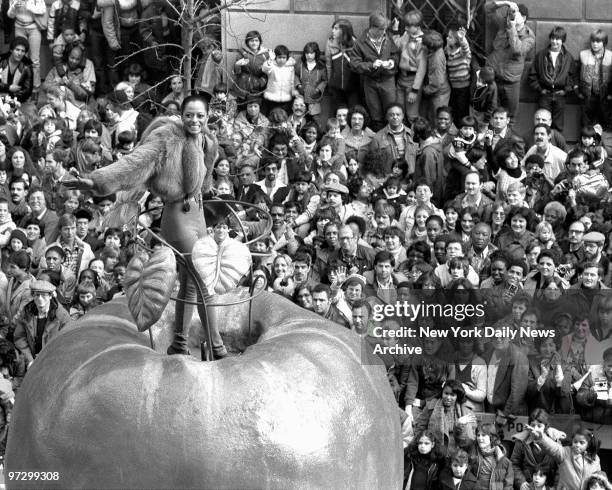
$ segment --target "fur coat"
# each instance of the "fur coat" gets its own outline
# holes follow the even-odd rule
[[[121,191],[132,191],[138,189],[147,189],[163,198],[166,203],[179,201],[189,197],[198,197],[202,191],[207,192],[212,186],[212,168],[218,156],[218,144],[215,136],[207,132],[203,134],[203,142],[199,138],[187,137],[181,120],[165,117],[154,120],[144,133],[140,143],[132,153],[125,155],[116,163],[94,171],[89,176],[94,182],[94,192],[99,195],[106,195]]]

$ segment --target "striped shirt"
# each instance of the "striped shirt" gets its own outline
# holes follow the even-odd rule
[[[445,48],[445,52],[447,60],[447,72],[449,81],[452,87],[457,88],[462,88],[470,86],[471,53],[467,40],[463,39],[461,45],[455,49],[447,47]]]

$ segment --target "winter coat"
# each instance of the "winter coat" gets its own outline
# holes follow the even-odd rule
[[[499,105],[498,88],[496,82],[479,87],[476,87],[473,92],[471,102],[474,110],[483,113],[483,122],[488,124],[493,112]]]
[[[440,472],[438,486],[438,490],[473,490],[475,486],[476,482],[476,477],[467,469],[458,488],[454,486],[453,476],[451,468],[447,466]]]
[[[549,48],[543,49],[537,53],[528,73],[528,82],[531,88],[539,94],[542,90],[553,91],[563,90],[567,93],[571,91],[573,86],[574,60],[571,54],[563,46],[557,58],[556,66],[553,66]]]
[[[31,301],[32,297],[30,289],[30,282],[35,278],[29,274],[28,277],[18,286],[13,290],[15,279],[11,278],[8,283],[5,293],[5,298],[2,298],[3,310],[3,315],[7,316],[9,320],[9,324],[14,326],[14,320],[19,312],[23,309],[25,305]],[[4,331],[0,333],[3,338],[6,338],[8,331]]]
[[[260,94],[266,89],[267,77],[262,68],[264,64],[269,58],[268,50],[260,46],[259,51],[254,52],[247,48],[243,48],[240,56],[237,61],[244,59],[248,59],[249,63],[245,65],[234,64],[234,73],[236,76],[237,96],[240,100],[246,99],[249,94]]]
[[[275,61],[267,60],[262,67],[263,72],[268,76],[266,88],[264,92],[264,98],[270,101],[277,102],[291,102],[293,95],[295,72],[295,60],[290,57],[283,66],[278,66]]]
[[[88,175],[94,180],[94,192],[99,195],[108,195],[121,190],[148,189],[157,195],[163,196],[165,202],[174,202],[188,196],[200,195],[204,184],[209,191],[212,181],[212,171],[208,171],[212,166],[218,154],[217,141],[213,135],[206,133],[203,141],[204,153],[198,147],[196,139],[187,137],[182,122],[171,118],[157,118],[147,129],[142,137],[141,142],[131,154],[123,156],[121,160],[112,165],[97,170]]]
[[[37,307],[33,301],[25,306],[15,319],[15,346],[24,356],[26,363],[31,362],[36,357],[34,353],[37,327]],[[42,343],[43,348],[57,333],[63,329],[70,320],[70,317],[67,311],[52,298],[50,307],[48,312],[46,324],[43,332]]]
[[[370,144],[369,151],[374,152],[381,151],[384,155],[384,174],[390,174],[394,162],[400,158],[397,145],[395,139],[389,126],[387,125],[376,133]],[[412,175],[415,171],[416,154],[419,146],[413,142],[411,129],[405,126],[404,128],[403,135],[405,149],[404,160],[408,167],[407,175]]]
[[[299,93],[304,95],[304,99],[307,104],[320,103],[327,83],[327,74],[325,66],[321,62],[317,62],[314,68],[310,71],[307,67],[306,64],[301,61],[295,66],[295,86]]]
[[[537,464],[544,467],[545,471],[552,471],[556,470],[557,465],[552,456],[542,450],[538,452],[528,431],[515,434],[512,438],[514,442],[513,450],[510,458],[514,471],[514,485],[516,489],[520,488],[521,484],[532,481],[532,476]]]
[[[427,72],[427,50],[422,44],[423,33],[414,37],[409,35],[407,32],[401,36],[397,35],[392,36],[393,41],[400,50],[398,86],[403,88],[407,87],[409,83],[413,83],[411,89],[418,93],[421,89]]]
[[[498,30],[493,41],[493,49],[487,59],[487,65],[493,67],[496,75],[496,79],[501,80],[507,83],[515,83],[520,81],[524,70],[525,60],[535,45],[535,33],[526,25],[519,31],[514,27],[508,28],[506,23],[507,21],[508,8],[500,8],[492,18],[498,25]],[[486,4],[487,10],[495,8],[493,2]]]
[[[591,475],[595,472],[601,470],[600,459],[596,454],[593,459],[585,455],[580,455],[574,454],[571,446],[563,446],[549,437],[545,434],[541,439],[541,443],[545,451],[552,456],[555,461],[559,464],[557,490],[585,490],[587,482]]]
[[[103,31],[110,48],[114,51],[118,51],[121,47],[120,40],[120,28],[131,28],[137,25],[140,16],[138,10],[138,0],[104,0],[97,0],[97,6],[101,11],[102,17],[101,19]]]
[[[30,97],[33,89],[33,74],[31,62],[28,58],[25,58],[18,64],[11,80],[8,79],[9,61],[10,53],[0,56],[0,93],[10,93],[9,88],[11,84],[16,84],[21,88],[16,92],[11,94],[23,103]]]
[[[596,58],[590,49],[580,51],[577,70],[576,71],[579,75],[579,89],[581,94],[586,97],[591,96],[593,87],[598,81],[594,80],[595,75],[595,71],[594,67],[596,62]],[[612,51],[605,49],[601,63],[601,85],[599,95],[603,98],[609,93],[611,93],[610,86],[612,79]]]
[[[443,95],[450,92],[450,85],[448,81],[446,66],[446,59],[443,48],[441,48],[433,52],[430,52],[427,57],[427,83],[423,88],[423,94],[430,97]]]
[[[399,59],[399,50],[389,35],[385,34],[380,51],[377,50],[369,38],[368,31],[366,31],[361,38],[357,39],[349,55],[352,69],[367,79],[380,82],[395,77],[398,69]],[[394,60],[393,68],[388,69],[381,66],[374,68],[373,62],[379,59],[383,61]]]
[[[510,461],[505,455],[499,459],[494,453],[492,456],[495,460],[488,484],[488,490],[513,490],[513,484],[514,474],[512,465]],[[468,470],[475,476],[476,481],[475,488],[483,488],[478,485],[480,472],[483,464],[483,460],[486,456],[483,455],[476,442],[474,440],[466,449],[469,456]],[[504,450],[503,446],[498,446]]]
[[[350,48],[345,49],[337,45],[335,41],[328,39],[326,45],[325,54],[327,78],[329,87],[344,91],[351,90],[355,88],[354,84],[358,82],[357,78],[351,67]]]
[[[417,489],[420,490],[435,490],[437,487],[438,474],[440,470],[440,463],[434,460],[435,461],[430,462],[427,468],[426,487]],[[412,486],[411,485],[412,478],[415,470],[415,463],[412,458],[406,455],[404,459],[404,488],[408,489],[418,490]]]
[[[26,0],[23,6],[17,8],[15,0],[11,0],[8,7],[7,16],[10,18],[15,19],[15,24],[30,27],[33,23],[39,31],[41,29],[38,23],[44,23],[43,18],[47,12],[47,8],[44,0]]]

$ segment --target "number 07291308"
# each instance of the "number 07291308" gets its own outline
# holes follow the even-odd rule
[[[55,471],[10,471],[5,474],[6,481],[57,481],[61,478],[59,472]]]

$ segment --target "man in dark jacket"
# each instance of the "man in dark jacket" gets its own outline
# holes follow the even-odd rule
[[[574,60],[572,56],[566,49],[564,45],[567,35],[564,27],[554,27],[549,35],[550,45],[537,53],[529,71],[528,80],[530,87],[539,94],[538,103],[539,108],[549,109],[552,114],[552,127],[563,133],[564,120],[565,96],[573,88],[572,75],[574,68]]]
[[[53,295],[56,289],[54,285],[47,281],[41,280],[35,280],[30,283],[30,290],[34,299],[23,308],[17,315],[15,322],[16,327],[14,337],[16,346],[23,355],[29,366],[47,343],[67,324],[70,319],[68,313],[62,306],[58,304]]]
[[[5,54],[0,57],[0,95],[9,95],[16,98],[20,102],[25,102],[30,96],[32,92],[33,77],[32,62],[25,56],[29,50],[29,44],[26,38],[20,37],[16,37],[12,42],[10,46],[9,53]]]
[[[352,69],[361,75],[363,80],[365,100],[372,120],[372,129],[378,132],[384,125],[384,118],[387,107],[396,100],[395,77],[399,60],[399,50],[387,32],[388,20],[382,12],[372,12],[369,18],[369,27],[360,39],[356,40],[350,55]]]

